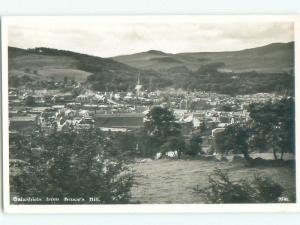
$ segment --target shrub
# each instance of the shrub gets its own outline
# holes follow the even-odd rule
[[[262,177],[256,174],[251,181],[247,181],[242,179],[235,181],[230,180],[229,176],[227,171],[223,171],[219,169],[216,169],[213,174],[209,175],[209,186],[203,189],[199,189],[198,187],[194,188],[195,193],[203,195],[205,202],[210,203],[277,203],[285,190],[281,186],[269,178]]]
[[[255,175],[253,181],[253,185],[255,188],[255,198],[260,201],[258,202],[263,202],[268,203],[277,202],[279,197],[281,196],[284,190],[281,186],[269,178],[265,177],[260,177],[262,176]]]
[[[200,135],[195,134],[194,133],[189,141],[188,146],[185,151],[185,154],[191,156],[196,156],[201,153],[202,153],[202,139]]]
[[[75,198],[83,198],[83,201],[76,204],[105,204],[128,203],[130,199],[130,190],[133,184],[133,178],[132,174],[124,163],[116,157],[112,157],[109,153],[110,146],[107,146],[101,135],[92,130],[88,130],[78,133],[73,131],[66,133],[60,132],[56,132],[48,136],[41,134],[38,143],[44,149],[38,157],[32,154],[27,158],[23,157],[21,161],[18,165],[12,164],[10,170],[13,174],[10,178],[11,192],[18,196],[34,196],[39,197],[43,200],[42,204],[46,203],[46,197],[54,197],[59,198],[58,204],[65,204],[64,197]],[[96,202],[89,202],[89,197],[96,197],[100,200]],[[69,205],[77,202],[68,202]],[[38,139],[33,137],[35,141]],[[31,139],[28,143],[32,143]],[[22,148],[27,146],[19,146]]]

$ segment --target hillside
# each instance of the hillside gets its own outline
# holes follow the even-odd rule
[[[97,90],[126,90],[133,87],[136,82],[138,74],[140,74],[142,81],[147,82],[151,77],[153,87],[163,87],[171,84],[170,82],[161,77],[159,73],[154,71],[137,69],[116,61],[109,59],[93,56],[68,51],[46,48],[24,49],[9,47],[8,49],[9,65],[9,77],[12,79],[22,78],[26,77],[26,80],[34,83],[52,81],[60,81],[66,78],[75,80],[79,82],[87,82],[93,88]]]
[[[249,49],[239,51],[221,52],[203,52],[187,53],[171,54],[153,50],[136,54],[113,57],[114,60],[128,65],[142,69],[150,69],[167,73],[170,69],[178,67],[185,67],[192,72],[198,70],[201,66],[212,63],[221,62],[225,64],[223,69],[226,71],[241,72],[247,72],[252,71],[268,73],[278,73],[290,71],[294,65],[294,42],[290,42],[288,43],[273,43],[265,46]]]
[[[47,48],[23,49],[8,47],[9,63],[9,84],[16,87],[24,85],[31,87],[49,87],[49,82],[61,81],[66,79],[75,80],[82,83],[95,90],[104,91],[122,91],[133,90],[139,73],[143,85],[147,90],[151,85],[151,90],[160,89],[167,87],[180,88],[188,90],[194,90],[209,91],[232,95],[239,94],[247,94],[261,92],[268,92],[293,93],[294,76],[293,72],[294,62],[294,43],[276,43],[261,47],[239,51],[225,52],[211,52],[170,54],[155,50],[130,55],[111,58],[104,58],[67,51]]]

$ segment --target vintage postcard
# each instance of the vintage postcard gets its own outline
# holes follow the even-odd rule
[[[248,212],[299,212],[298,159],[296,137],[296,122],[297,75],[299,71],[299,16],[94,16],[87,17],[2,17],[2,76],[4,207],[7,212],[22,213],[128,213],[149,212],[153,213]]]

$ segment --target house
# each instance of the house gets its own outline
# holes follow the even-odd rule
[[[10,118],[9,119],[9,124],[10,130],[21,130],[31,128],[33,128],[36,123],[36,119],[37,117],[33,115],[29,115],[31,116],[14,116]]]
[[[65,103],[72,102],[74,99],[73,94],[69,92],[65,92],[67,93],[60,93],[56,95],[53,96],[52,100],[56,103]]]
[[[143,126],[144,113],[116,113],[114,114],[95,114],[94,117],[95,123],[95,127],[104,128],[118,128],[135,129]]]
[[[219,133],[223,132],[225,129],[226,128],[216,128],[212,130],[212,137],[215,137],[216,134]]]
[[[127,132],[127,129],[125,128],[113,128],[101,127],[99,128],[101,131],[108,132]]]
[[[75,128],[81,130],[94,128],[95,126],[95,120],[91,117],[84,117],[82,118],[76,123]]]

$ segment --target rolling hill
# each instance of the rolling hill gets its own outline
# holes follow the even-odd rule
[[[9,47],[8,49],[9,65],[9,78],[23,77],[25,76],[27,80],[34,82],[43,81],[60,81],[66,78],[75,80],[79,82],[85,82],[91,85],[92,88],[102,91],[109,90],[123,90],[132,89],[136,83],[138,74],[140,74],[142,81],[147,82],[151,79],[153,87],[156,88],[164,87],[170,85],[170,81],[162,77],[158,72],[149,70],[138,69],[110,59],[67,51],[47,48],[24,49]]]
[[[202,66],[207,64],[221,62],[225,64],[222,69],[225,71],[232,71],[236,73],[254,71],[268,73],[277,73],[290,71],[294,66],[294,42],[290,42],[288,43],[274,43],[260,47],[238,51],[218,52],[203,52],[185,53],[171,54],[153,50],[136,54],[119,56],[111,58],[117,61],[141,69],[151,69],[160,72],[167,72],[171,69],[181,67],[185,67],[192,72],[197,71]]]
[[[136,83],[138,74],[140,74],[141,81],[145,88],[154,90],[169,87],[191,90],[211,91],[226,94],[244,94],[262,92],[293,92],[294,78],[293,70],[294,66],[294,43],[275,43],[260,47],[238,51],[224,52],[201,52],[170,54],[155,50],[110,58],[104,58],[62,50],[46,48],[24,49],[8,47],[9,66],[9,77],[10,85],[15,86],[30,84],[33,88],[45,83],[68,79],[72,79],[85,84],[90,88],[101,91],[117,90],[122,91],[133,90]]]

